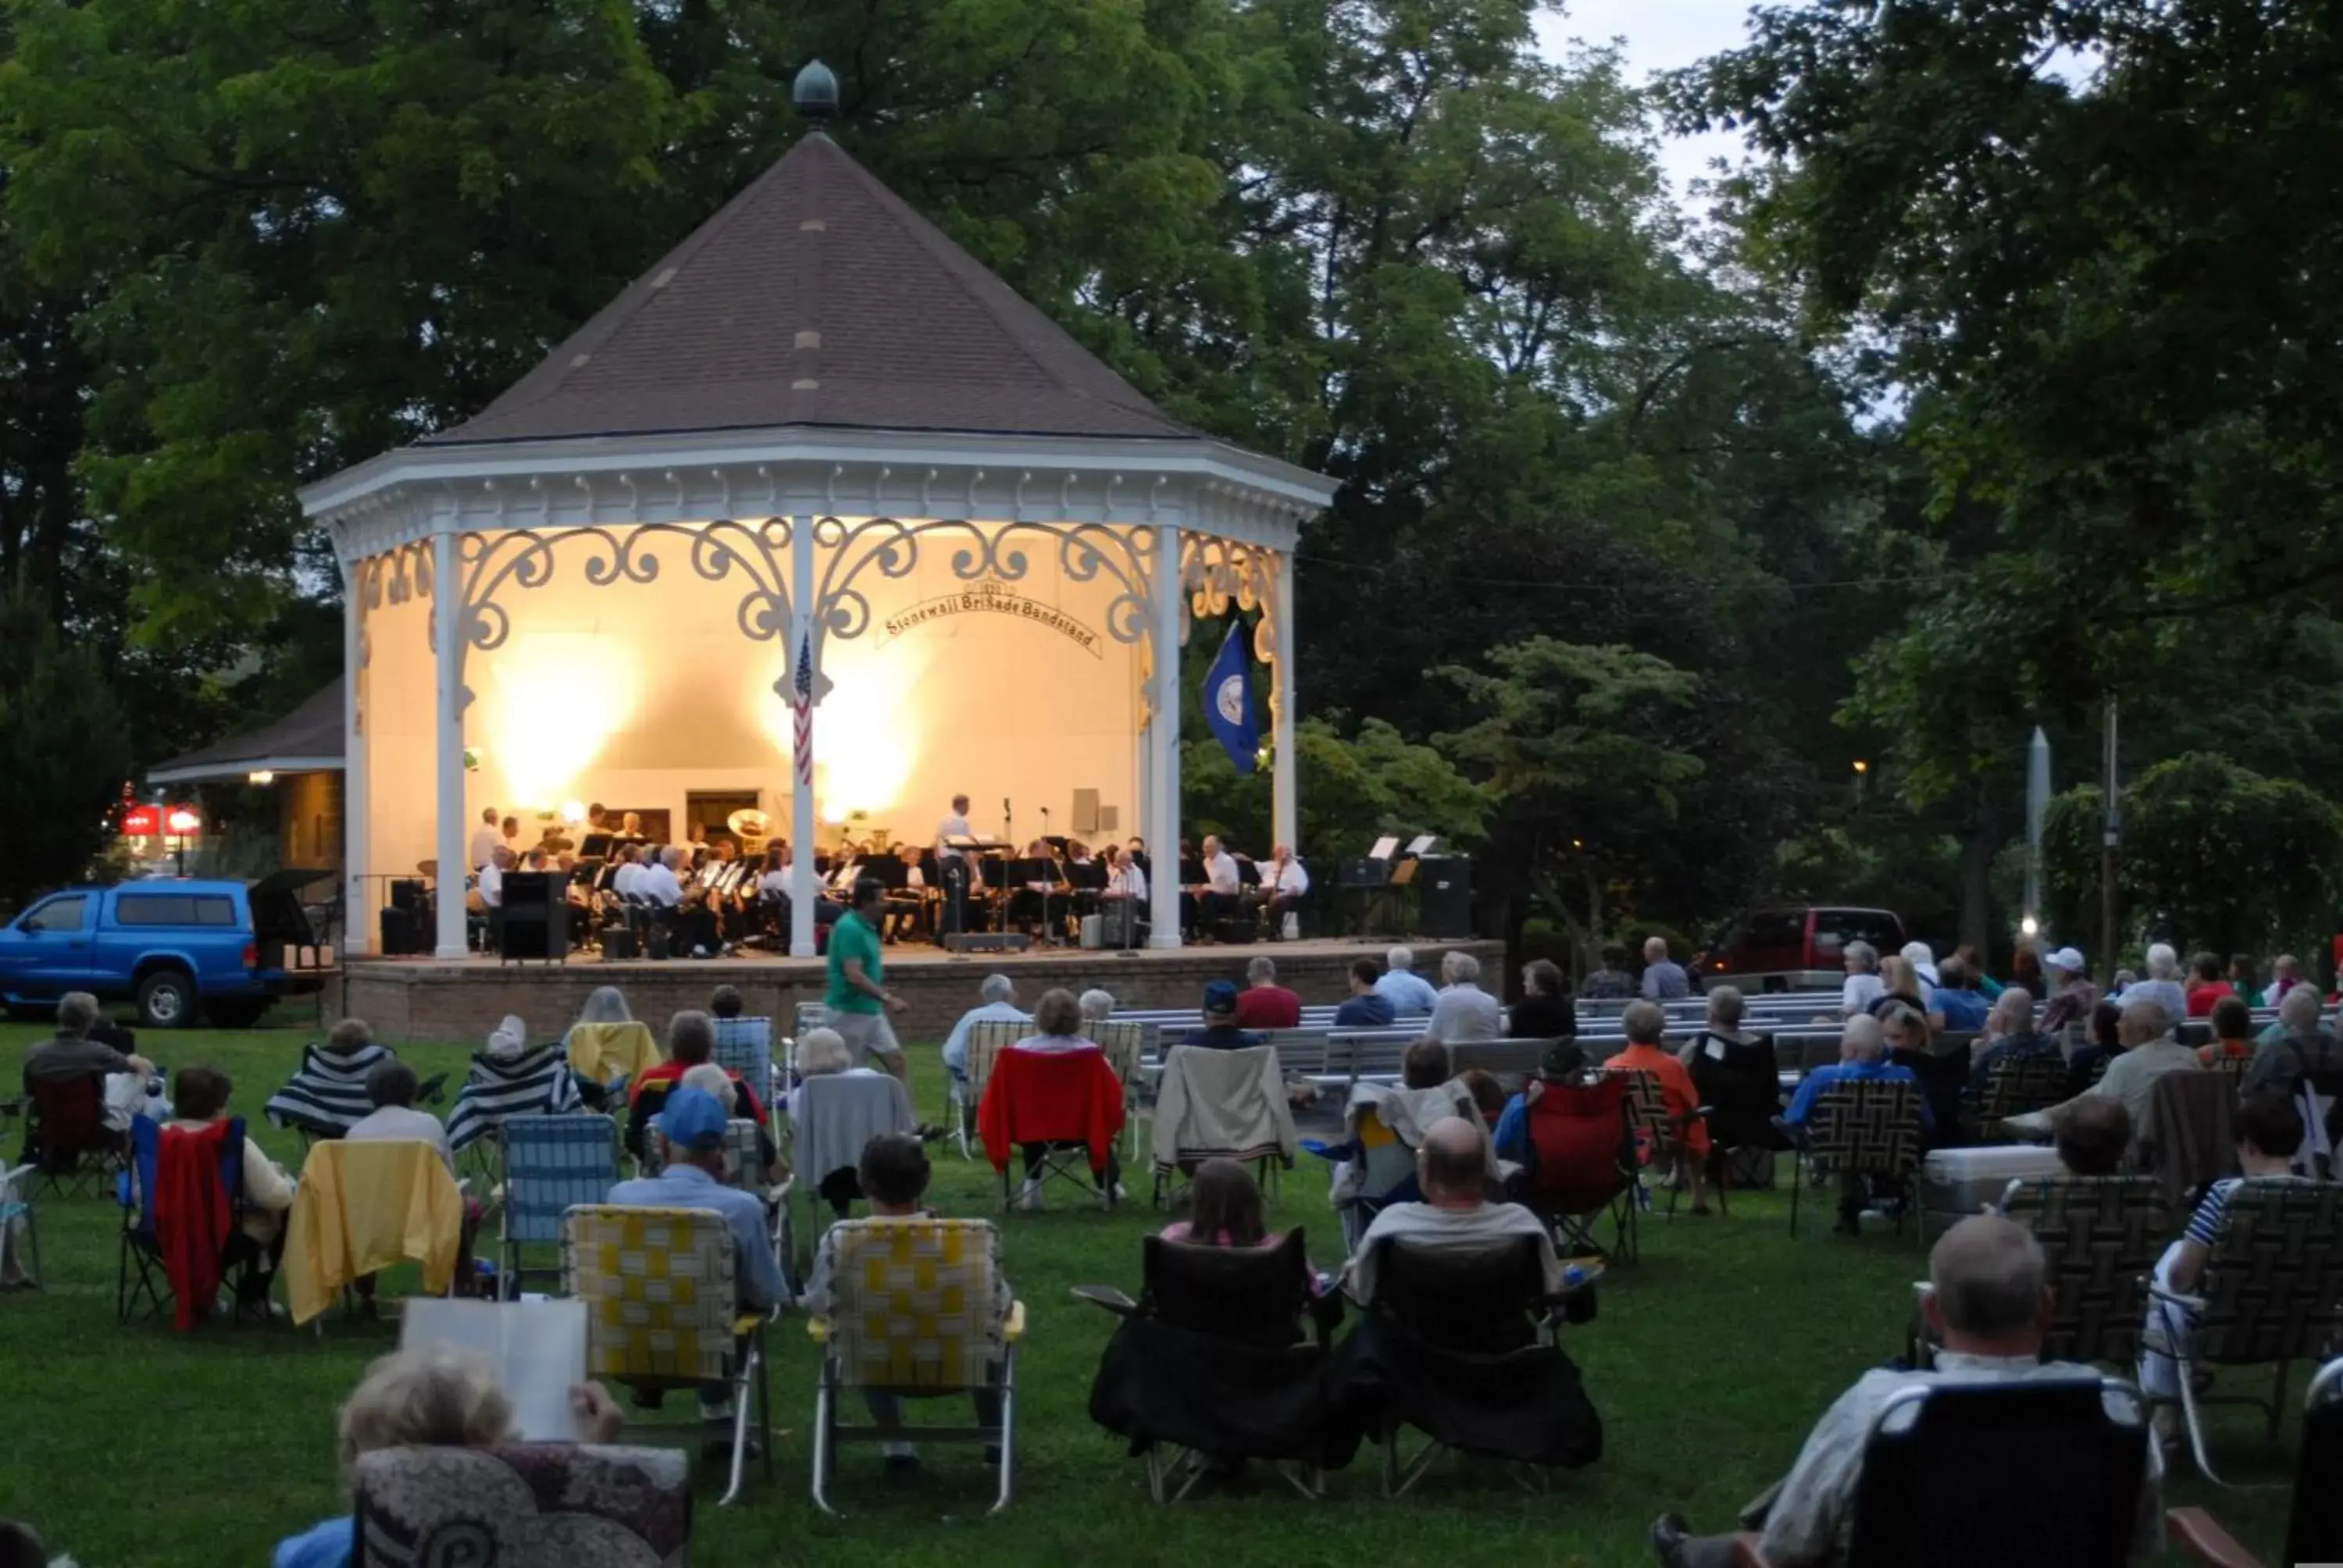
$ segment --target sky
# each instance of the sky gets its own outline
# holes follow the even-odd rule
[[[1622,40],[1625,76],[1632,85],[1644,85],[1654,73],[1688,65],[1742,42],[1749,0],[1569,0],[1563,14],[1541,13],[1537,24],[1542,46],[1547,54],[1559,56],[1574,38],[1595,45]],[[1704,176],[1711,158],[1738,156],[1738,138],[1721,133],[1704,136],[1664,139],[1660,149],[1662,166],[1680,202],[1690,180]]]

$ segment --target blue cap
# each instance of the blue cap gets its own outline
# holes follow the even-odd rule
[[[689,1150],[706,1151],[722,1146],[729,1119],[727,1111],[711,1094],[695,1088],[679,1087],[669,1093],[662,1110],[651,1119],[651,1125],[673,1144]]]
[[[1202,1010],[1206,1014],[1223,1013],[1232,1014],[1235,1012],[1238,1003],[1238,988],[1233,982],[1226,980],[1215,980],[1207,983],[1203,990]]]

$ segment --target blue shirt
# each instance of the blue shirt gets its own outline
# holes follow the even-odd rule
[[[1883,1060],[1835,1062],[1817,1069],[1803,1079],[1784,1119],[1794,1126],[1805,1124],[1816,1097],[1830,1084],[1844,1081],[1887,1081],[1918,1084],[1909,1068]],[[1920,1122],[1924,1128],[1933,1128],[1933,1115],[1924,1094],[1918,1097]]]
[[[1984,1028],[1990,1011],[1990,1003],[1980,991],[1940,987],[1936,990],[1933,999],[1934,1010],[1944,1017],[1946,1029],[1949,1030],[1974,1031]]]
[[[1684,969],[1670,960],[1663,960],[1644,969],[1640,992],[1645,1000],[1662,1000],[1687,999],[1691,993],[1690,980]]]
[[[1434,987],[1413,971],[1393,970],[1386,971],[1376,982],[1373,992],[1393,1003],[1395,1016],[1429,1016],[1437,1001],[1437,992]]]
[[[1520,1163],[1527,1162],[1530,1151],[1526,1122],[1527,1106],[1523,1094],[1515,1093],[1507,1100],[1493,1134],[1493,1150],[1499,1158]]]
[[[1383,1027],[1393,1022],[1398,1013],[1393,1000],[1377,991],[1347,999],[1336,1009],[1332,1026],[1342,1029]]]
[[[620,1181],[611,1189],[606,1201],[612,1205],[704,1210],[719,1213],[736,1239],[742,1275],[737,1283],[743,1304],[754,1308],[768,1308],[779,1302],[786,1289],[772,1245],[770,1228],[763,1201],[753,1194],[723,1184],[711,1173],[697,1166],[673,1163],[657,1177]]]
[[[1030,1021],[1030,1016],[1009,1002],[987,1002],[963,1014],[954,1025],[942,1047],[942,1060],[949,1070],[960,1077],[966,1074],[970,1036],[972,1024],[980,1020]]]
[[[300,1535],[289,1537],[279,1543],[272,1557],[272,1568],[346,1568],[354,1555],[354,1520],[347,1516],[323,1522]]]

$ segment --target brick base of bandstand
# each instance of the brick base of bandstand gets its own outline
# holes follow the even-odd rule
[[[492,959],[355,959],[326,982],[325,1015],[364,1018],[385,1041],[482,1042],[508,1013],[521,1017],[533,1041],[557,1038],[571,1024],[590,990],[611,984],[624,990],[633,1015],[660,1030],[677,1010],[706,1006],[714,988],[729,983],[741,993],[749,1013],[770,1016],[786,1033],[797,1002],[820,1000],[824,984],[822,961],[757,954],[706,960],[606,961],[588,952],[560,964],[501,964]],[[1210,946],[1133,952],[1044,949],[1014,954],[950,954],[925,945],[890,948],[885,960],[886,982],[910,1004],[896,1028],[909,1040],[940,1040],[960,1012],[976,1004],[980,979],[997,970],[1012,977],[1024,1006],[1051,988],[1105,988],[1123,1009],[1194,1007],[1207,981],[1223,979],[1243,985],[1249,961],[1261,953],[1274,960],[1280,980],[1310,1004],[1336,1002],[1345,996],[1347,968],[1357,957],[1384,954],[1392,940],[1311,940],[1255,946]],[[1501,942],[1412,940],[1416,970],[1436,983],[1440,958],[1453,948],[1472,952],[1482,963],[1483,989],[1502,993],[1504,972]]]

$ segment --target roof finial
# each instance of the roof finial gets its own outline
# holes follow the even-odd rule
[[[837,116],[839,106],[839,86],[834,74],[818,59],[808,63],[796,76],[792,91],[793,103],[799,115],[819,133],[826,123]]]

